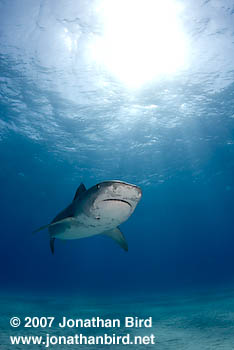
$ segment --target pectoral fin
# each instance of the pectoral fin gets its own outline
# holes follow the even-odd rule
[[[33,233],[35,233],[50,227],[53,226],[64,223],[68,222],[72,222],[70,221],[73,220],[73,217],[67,217],[61,220],[56,221],[46,225],[42,226],[39,228],[33,231]]]
[[[126,251],[128,251],[128,246],[127,241],[126,241],[124,236],[118,227],[116,227],[116,228],[110,231],[107,231],[103,233],[105,235],[110,237],[119,244],[121,248],[122,248]]]
[[[45,229],[49,227],[51,225],[49,224],[42,226],[41,227],[37,229],[32,232],[33,234]]]

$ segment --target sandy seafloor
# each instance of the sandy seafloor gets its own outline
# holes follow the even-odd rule
[[[119,349],[130,348],[134,349],[139,348],[166,350],[174,349],[187,350],[198,350],[218,349],[229,350],[234,349],[234,288],[216,291],[211,289],[207,291],[191,291],[184,293],[153,295],[147,295],[136,298],[130,296],[126,297],[108,297],[98,296],[93,298],[76,295],[69,297],[35,296],[31,295],[19,296],[14,295],[1,297],[1,350],[16,349],[44,349],[44,345],[9,345],[9,336],[14,335],[44,335],[48,333],[52,335],[63,335],[67,336],[81,333],[86,335],[117,334],[125,335],[128,331],[131,335],[155,335],[155,345],[149,345],[60,345],[54,345],[49,348],[56,349],[76,349],[80,348],[95,349],[114,348]],[[58,324],[64,315],[68,318],[81,318],[85,319],[99,316],[104,319],[113,318],[122,320],[127,316],[134,316],[145,318],[152,316],[153,322],[152,328],[123,328],[124,322],[121,322],[121,327],[116,329],[90,328],[83,329],[59,328]],[[56,322],[51,329],[24,329],[22,325],[18,328],[9,328],[9,318],[16,315],[22,319],[27,316],[55,316]]]

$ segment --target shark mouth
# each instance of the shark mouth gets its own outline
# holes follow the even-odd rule
[[[104,199],[103,202],[109,202],[107,201],[112,202],[121,202],[127,204],[132,208],[132,206],[128,201],[120,199]]]

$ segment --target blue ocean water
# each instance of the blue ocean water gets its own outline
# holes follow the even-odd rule
[[[47,307],[50,314],[72,313],[68,305],[87,314],[122,314],[139,310],[139,314],[153,316],[158,349],[231,349],[233,344],[234,220],[234,72],[233,68],[234,6],[233,1],[157,1],[118,1],[73,1],[0,0],[0,206],[1,228],[0,263],[0,287],[2,311],[1,324],[4,331],[3,349],[8,349],[7,338],[12,331],[8,320],[16,310],[19,316],[26,310],[31,314],[43,314]],[[50,252],[48,234],[45,230],[33,235],[33,230],[49,222],[71,202],[81,181],[88,188],[102,181],[116,179],[139,185],[142,189],[143,196],[133,215],[121,227],[130,247],[127,254],[109,239],[99,236],[74,241],[56,242],[55,255]],[[202,290],[208,291],[205,297],[197,297]]]

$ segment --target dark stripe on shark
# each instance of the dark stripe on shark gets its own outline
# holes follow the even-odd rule
[[[133,206],[128,202],[124,200],[118,199],[105,199],[102,201],[113,201],[122,202],[127,204],[131,207]]]

